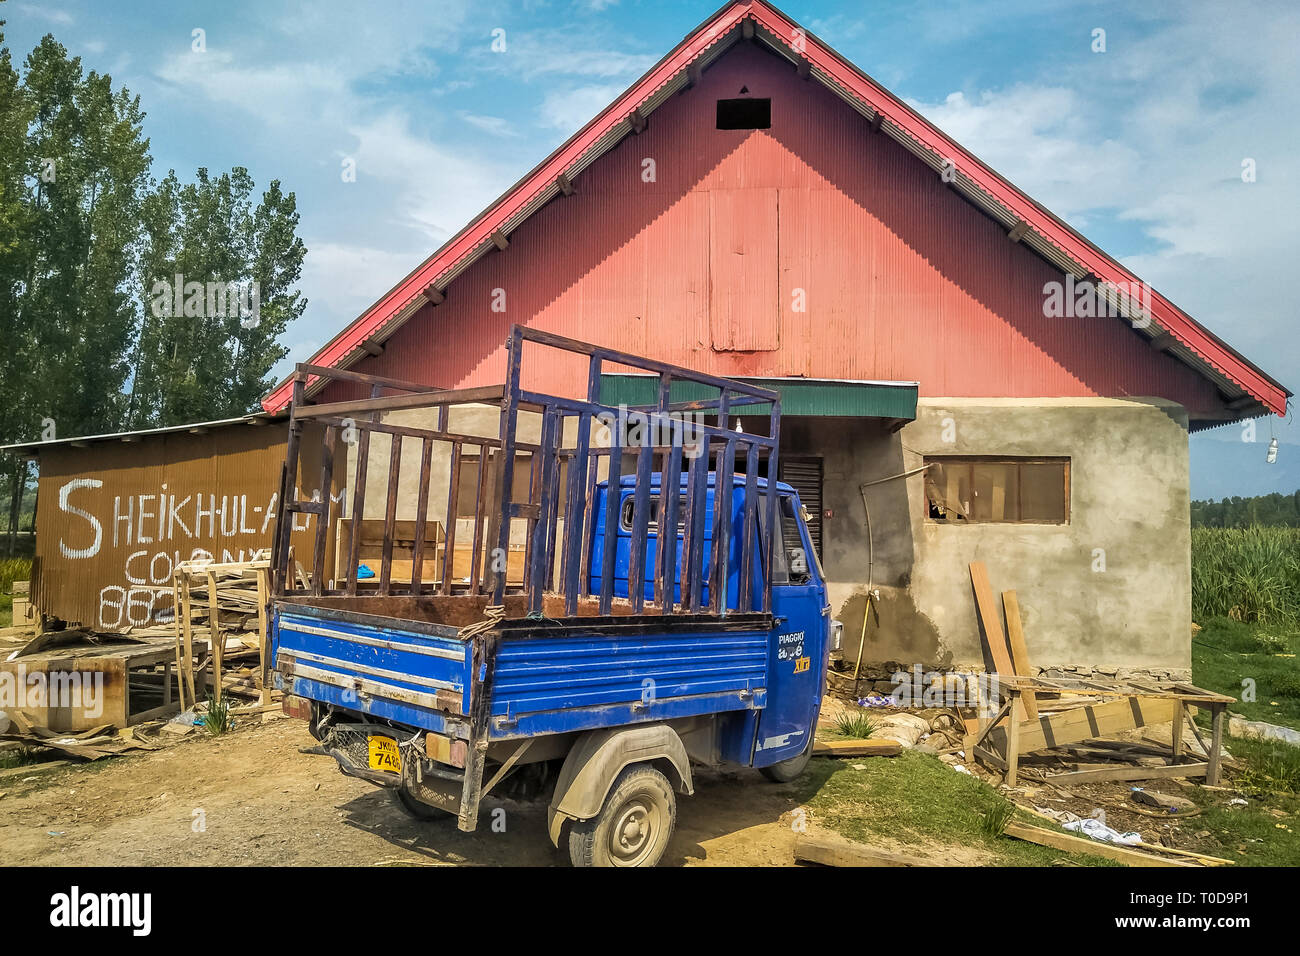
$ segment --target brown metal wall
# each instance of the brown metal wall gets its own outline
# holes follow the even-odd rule
[[[271,544],[287,431],[283,424],[239,424],[217,427],[203,434],[177,433],[140,436],[137,442],[97,441],[83,448],[61,446],[41,452],[33,601],[40,613],[96,628],[111,629],[170,619],[172,566],[177,562],[210,556],[216,560],[244,560]],[[305,441],[302,474],[316,477],[298,482],[309,493],[319,483],[318,441]],[[295,557],[306,567],[310,566],[309,516],[302,515],[295,538]]]
[[[946,186],[940,176],[818,84],[798,79],[788,63],[740,43],[703,74],[701,82],[655,110],[644,133],[628,137],[578,178],[574,195],[554,200],[509,236],[509,248],[489,254],[452,283],[443,305],[427,306],[391,337],[383,354],[358,363],[357,370],[450,387],[500,382],[504,374],[503,344],[511,324],[520,323],[714,373],[919,381],[923,396],[1160,396],[1204,412],[1223,407],[1212,385],[1176,359],[1153,349],[1121,319],[1044,318],[1042,286],[1063,276]],[[737,96],[742,88],[772,101],[770,130],[720,131],[715,128],[716,99]],[[527,365],[540,374],[530,385],[558,391],[583,378],[580,361]],[[797,289],[806,297],[806,312],[791,309]],[[654,162],[655,182],[643,181],[647,159]]]

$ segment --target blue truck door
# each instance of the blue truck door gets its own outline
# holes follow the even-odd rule
[[[769,651],[767,703],[760,716],[753,766],[767,766],[799,755],[812,739],[824,685],[830,613],[819,568],[804,526],[797,518],[798,501],[794,494],[781,488],[777,511],[780,525],[775,543],[772,580],[772,611],[776,619]],[[759,506],[760,517],[766,515],[766,507]]]

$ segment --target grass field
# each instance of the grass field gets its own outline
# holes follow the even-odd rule
[[[1210,618],[1225,617],[1244,622],[1271,625],[1300,625],[1300,528],[1276,527],[1252,527],[1240,529],[1193,528],[1191,534],[1192,602],[1194,619],[1203,624]]]
[[[985,814],[1007,802],[996,791],[973,776],[960,773],[933,756],[907,751],[897,757],[854,760],[814,759],[798,783],[800,795],[815,821],[851,840],[870,844],[882,838],[920,845],[944,844],[985,850],[1001,866],[1044,866],[1069,858],[1074,863],[1104,866],[1116,864],[1099,857],[1070,855],[1057,850],[990,834],[984,831]],[[1020,814],[1021,822],[1042,826],[1042,820]]]
[[[32,564],[32,559],[27,557],[0,559],[0,627],[9,626],[12,622],[12,587],[14,581],[30,580]]]
[[[1192,639],[1193,683],[1238,699],[1229,709],[1251,720],[1261,720],[1300,729],[1300,657],[1300,628],[1278,625],[1246,624],[1222,616],[1201,621],[1203,629]]]
[[[1237,699],[1229,710],[1247,718],[1300,729],[1300,576],[1300,529],[1279,527],[1239,529],[1194,528],[1192,532],[1193,617],[1203,628],[1192,639],[1193,683]],[[1211,791],[1192,792],[1203,811],[1199,821],[1223,847],[1219,854],[1249,865],[1300,866],[1300,749],[1277,742],[1228,737],[1225,745],[1243,768],[1232,773],[1234,784],[1248,801],[1244,806],[1220,799]],[[1208,712],[1200,712],[1197,721],[1207,727]]]

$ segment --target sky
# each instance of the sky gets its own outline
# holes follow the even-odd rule
[[[171,0],[5,0],[0,15],[16,63],[49,32],[91,68],[140,95],[157,176],[245,165],[261,188],[275,178],[296,194],[307,255],[301,287],[310,304],[286,336],[291,362],[304,360],[622,91],[722,3],[633,0],[525,0],[513,3],[226,0],[214,4]],[[792,0],[779,7],[1276,378],[1300,391],[1300,346],[1291,282],[1300,260],[1300,108],[1300,6],[1292,2],[1067,3],[1056,0],[886,3]],[[1205,442],[1235,442],[1233,456],[1262,463],[1268,438],[1279,437],[1285,457],[1300,458],[1300,426],[1275,418],[1258,422],[1252,444],[1235,424],[1192,437],[1193,482],[1227,451]],[[1291,481],[1260,468],[1257,485]]]

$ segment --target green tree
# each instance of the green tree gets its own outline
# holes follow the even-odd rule
[[[100,431],[119,424],[127,353],[135,332],[134,257],[139,233],[138,210],[148,184],[149,155],[138,100],[113,86],[109,76],[83,72],[79,58],[70,58],[64,47],[48,34],[24,61],[21,78],[13,69],[7,46],[0,55],[0,144],[0,245],[5,262],[0,268],[6,340],[3,367],[4,408],[0,438],[10,441],[39,435],[46,421],[61,434]],[[26,461],[6,462],[10,495],[10,543],[27,477]]]
[[[287,352],[277,341],[289,322],[301,315],[306,303],[296,288],[306,250],[296,231],[299,219],[294,194],[283,194],[279,181],[273,181],[254,209],[252,202],[254,184],[246,169],[238,167],[215,178],[201,168],[193,184],[181,184],[172,170],[146,200],[142,216],[145,234],[141,276],[145,308],[128,413],[132,427],[227,417],[249,412],[272,384],[268,372]]]
[[[287,352],[277,340],[306,305],[296,288],[306,250],[296,234],[299,220],[294,196],[274,181],[253,206],[253,180],[242,167],[213,179],[201,168],[194,183],[182,184],[172,172],[159,184],[150,177],[151,159],[139,100],[105,75],[83,71],[81,62],[48,34],[26,58],[20,71],[14,68],[0,21],[0,326],[5,346],[0,352],[0,443],[72,435],[230,416],[251,410],[272,383],[268,372]],[[28,479],[26,461],[0,460],[0,480],[10,491],[10,541]],[[171,283],[182,275],[182,294],[160,309],[157,282]],[[208,285],[236,305],[207,300]],[[187,293],[191,283],[201,288],[197,299]]]
[[[27,199],[29,160],[26,132],[33,118],[32,102],[23,88],[4,40],[4,21],[0,20],[0,333],[6,346],[0,350],[0,440],[15,436],[30,418],[25,399],[33,380],[28,360],[34,342],[29,330],[20,320],[21,297],[30,277],[29,247],[25,240],[31,231],[32,218]],[[10,497],[8,550],[12,554],[21,496],[27,480],[27,463],[6,455],[0,465]]]
[[[28,153],[39,165],[31,171],[34,228],[29,237],[29,281],[23,292],[19,319],[35,340],[28,360],[33,378],[26,405],[28,435],[43,417],[52,419],[60,435],[112,430],[121,424],[129,352],[137,329],[136,266],[140,235],[140,207],[148,191],[150,158],[138,98],[121,89],[114,92],[110,76],[82,72],[80,58],[69,58],[63,46],[47,35],[25,61],[24,85],[34,108],[34,121],[28,129]]]

